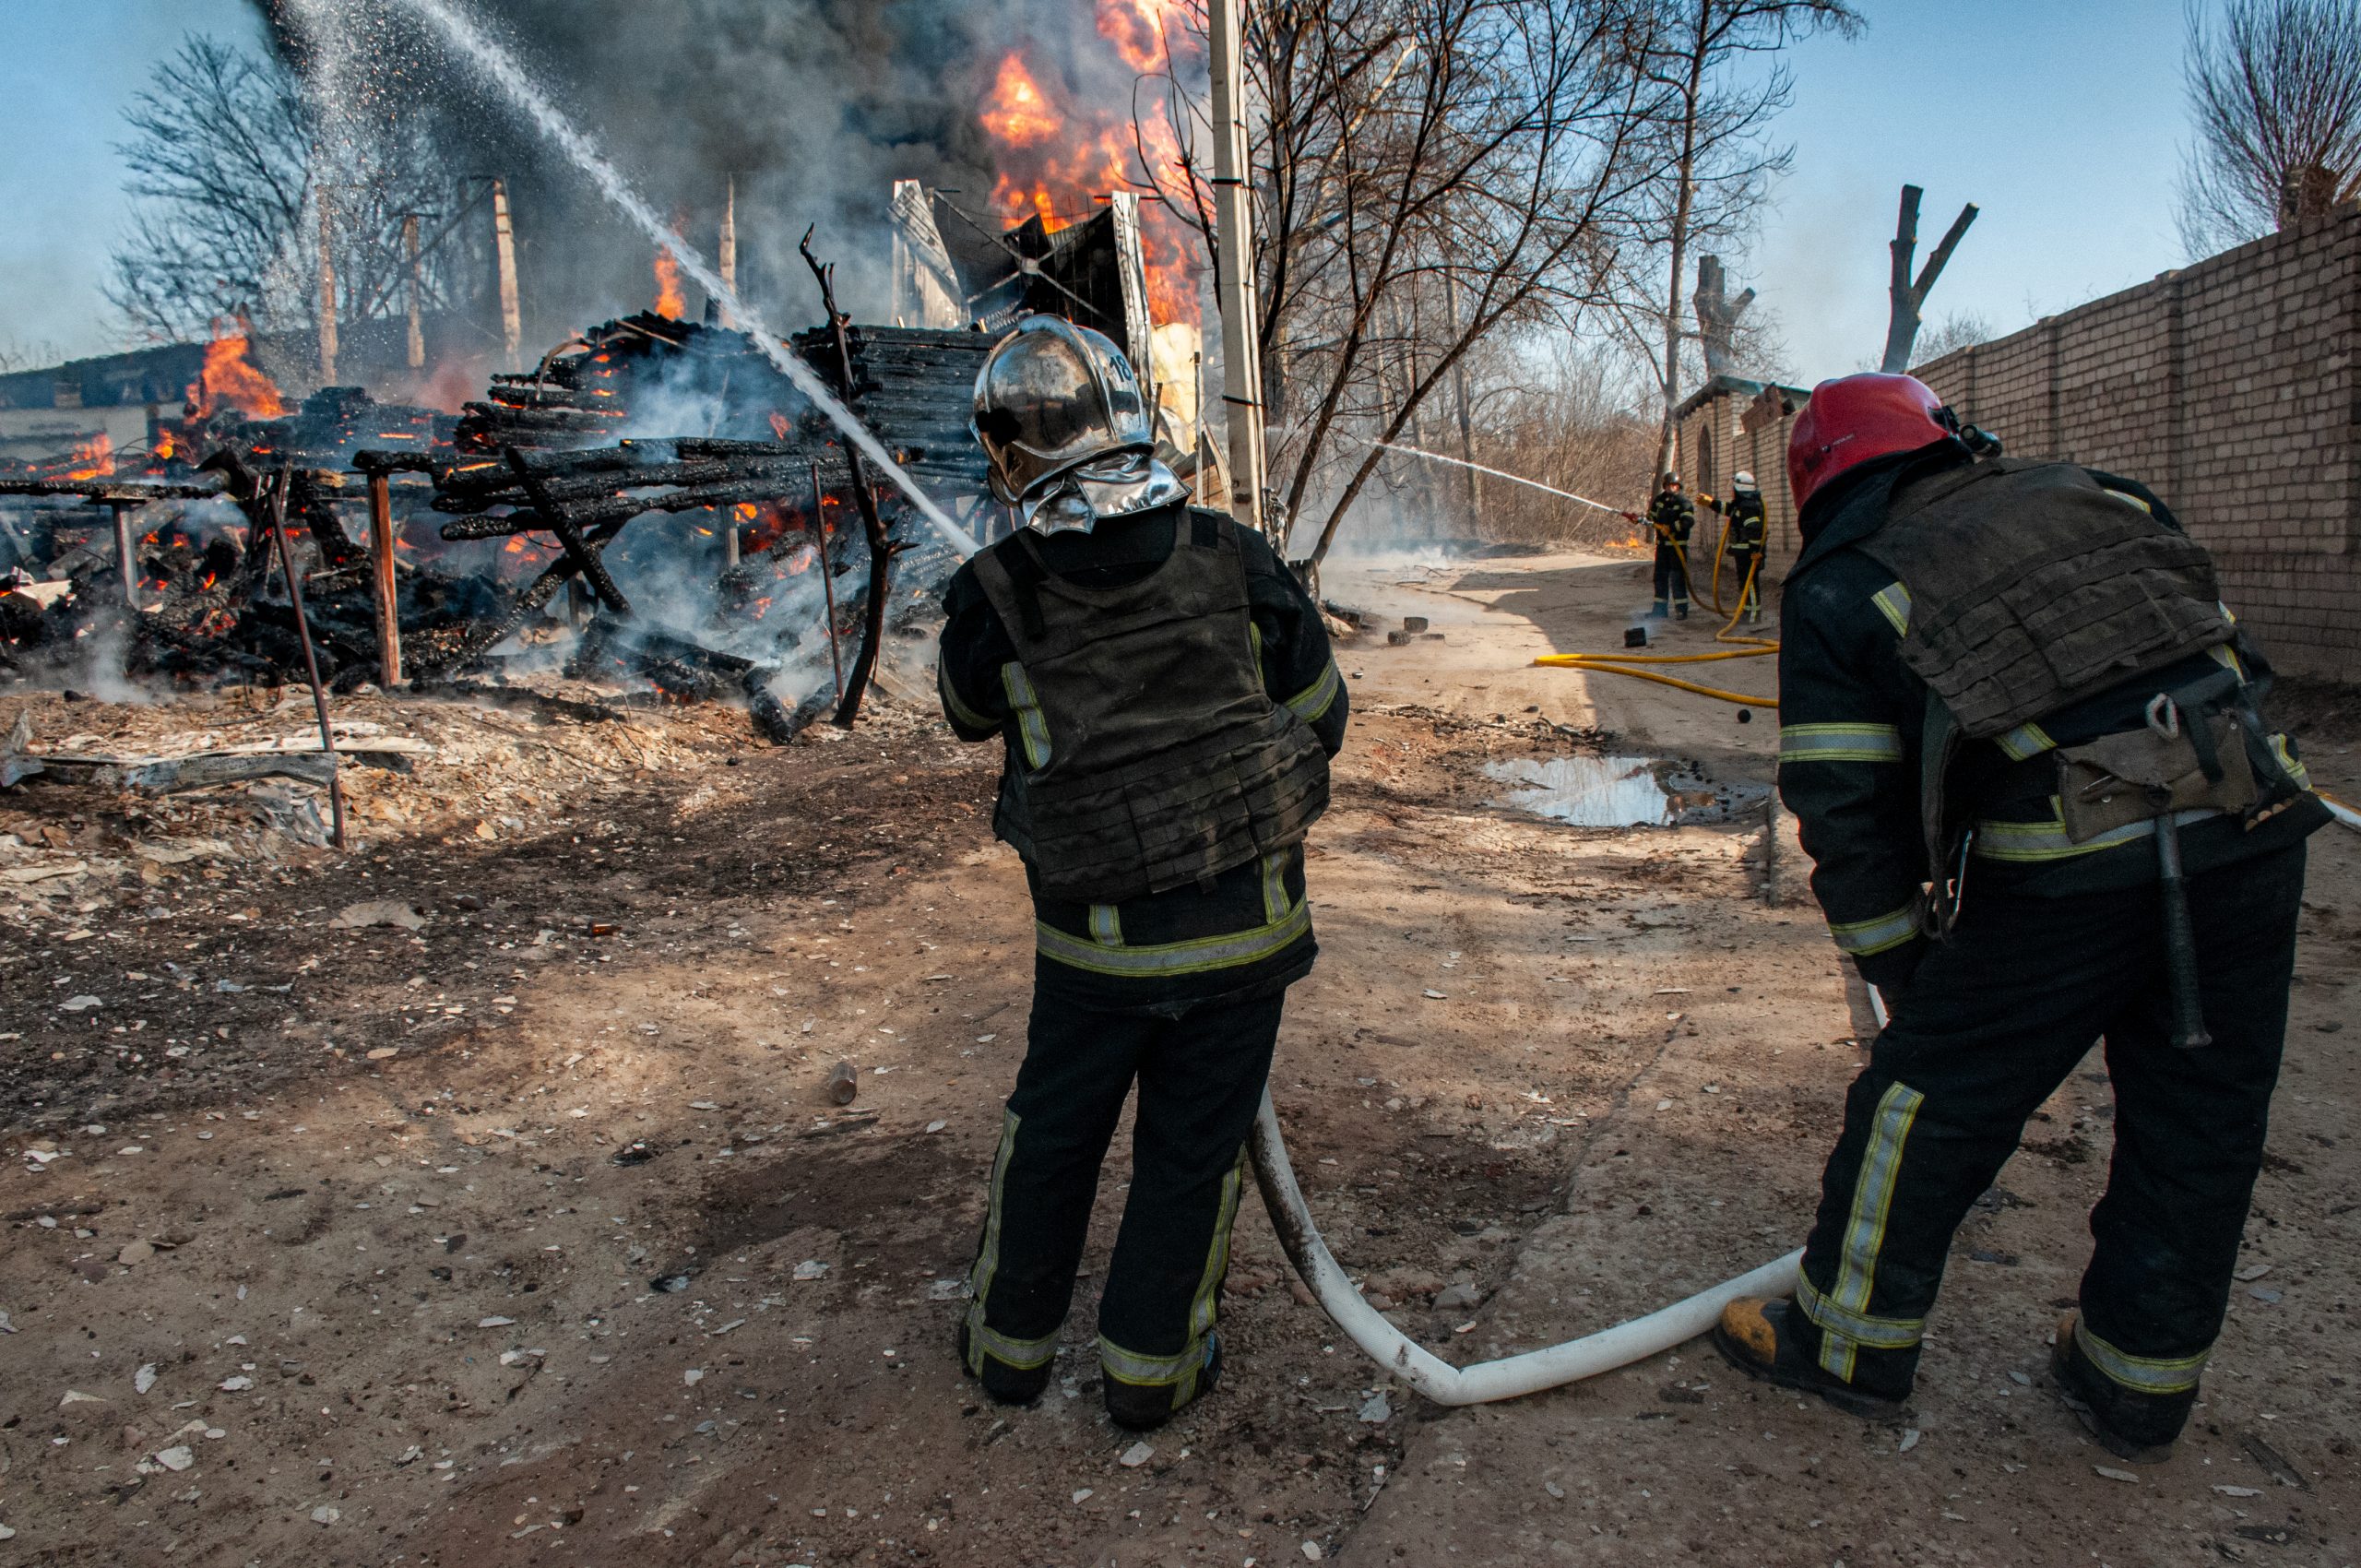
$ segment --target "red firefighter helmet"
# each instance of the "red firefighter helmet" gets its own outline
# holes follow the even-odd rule
[[[1924,384],[1906,374],[1864,373],[1821,382],[1792,430],[1787,458],[1792,498],[1799,512],[1813,494],[1839,474],[1874,458],[1927,446],[1954,434],[1954,426],[1944,422],[1940,399]]]

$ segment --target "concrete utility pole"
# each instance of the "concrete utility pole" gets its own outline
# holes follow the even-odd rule
[[[336,291],[337,279],[333,250],[334,238],[333,217],[326,185],[323,184],[314,187],[319,229],[317,263],[318,298],[318,351],[320,371],[323,386],[335,385],[338,380],[338,337]]]
[[[1262,505],[1265,462],[1256,292],[1252,266],[1250,194],[1244,178],[1248,146],[1243,121],[1243,81],[1240,53],[1240,0],[1208,0],[1212,89],[1211,113],[1215,148],[1214,189],[1216,205],[1217,306],[1221,317],[1224,358],[1224,398],[1228,435],[1230,509],[1237,521],[1264,532]]]
[[[407,270],[407,364],[413,371],[421,370],[426,362],[422,326],[422,280],[420,215],[413,213],[402,215],[402,237]]]
[[[723,282],[734,295],[738,289],[738,251],[733,175],[726,177],[725,207],[721,220],[717,254],[719,273]],[[719,311],[719,325],[725,327],[735,327],[736,320],[725,303]]]
[[[496,278],[506,369],[512,373],[521,370],[520,355],[522,333],[514,232],[504,180],[493,176],[490,182],[493,216]]]

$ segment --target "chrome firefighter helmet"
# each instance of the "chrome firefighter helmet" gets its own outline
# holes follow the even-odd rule
[[[1733,487],[1735,492],[1743,493],[1755,493],[1758,488],[1754,475],[1748,471],[1741,470],[1733,476]]]
[[[1134,370],[1123,353],[1106,336],[1054,315],[1028,315],[991,351],[976,380],[971,428],[988,457],[990,489],[996,499],[1019,509],[1026,524],[1044,533],[1089,529],[1100,520],[1185,499],[1188,490],[1156,456],[1153,417]]]

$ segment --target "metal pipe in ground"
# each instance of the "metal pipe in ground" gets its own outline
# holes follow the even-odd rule
[[[332,842],[339,850],[348,847],[339,765],[328,707],[307,624],[300,581],[284,526],[287,494],[292,475],[282,470],[271,486],[266,514],[290,597],[295,627],[314,703],[324,750],[329,761],[328,787],[332,814]]]
[[[124,600],[126,607],[136,612],[141,607],[138,581],[138,569],[129,515],[137,504],[113,501],[110,505]]]

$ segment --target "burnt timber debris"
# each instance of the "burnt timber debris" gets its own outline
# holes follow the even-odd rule
[[[250,325],[207,346],[180,420],[148,410],[148,440],[116,454],[101,438],[40,460],[0,459],[0,683],[101,684],[118,674],[172,687],[311,685],[325,731],[329,697],[373,686],[497,700],[527,675],[552,672],[623,689],[593,704],[726,702],[744,705],[761,735],[783,743],[822,717],[850,729],[897,643],[923,639],[955,556],[744,333],[709,312],[703,322],[645,311],[584,329],[515,370],[494,374],[456,412],[378,400],[360,386],[322,386],[292,406],[248,357]],[[1025,311],[1051,310],[1110,332],[1151,378],[1150,327],[1137,198],[1120,192],[1094,217],[1055,231],[1037,216],[1002,232],[914,186],[896,191],[900,250],[922,263],[924,289],[896,273],[898,327],[856,323],[836,304],[834,269],[802,245],[825,313],[822,325],[786,339],[926,492],[977,539],[1000,537],[1012,520],[987,492],[984,458],[969,431],[973,380],[999,331]],[[1196,466],[1176,445],[1164,455],[1185,475]]]
[[[871,569],[908,557],[902,582],[934,585],[955,564],[939,540],[855,474],[834,434],[742,333],[644,314],[590,328],[524,373],[499,375],[457,416],[376,402],[359,387],[324,387],[282,419],[218,418],[195,435],[211,445],[201,467],[178,457],[66,468],[81,455],[0,473],[0,681],[70,681],[96,649],[119,650],[123,673],[191,684],[304,681],[307,651],[326,692],[404,683],[427,691],[503,672],[502,643],[540,630],[552,608],[582,633],[564,667],[579,676],[645,682],[671,701],[743,700],[762,734],[783,742],[832,706],[848,726],[884,637],[914,634],[926,606],[919,595],[871,592],[847,530],[857,517]],[[928,490],[973,524],[998,520],[967,424],[972,378],[991,339],[970,330],[863,327],[840,320],[792,339]],[[789,662],[767,648],[762,620],[780,576],[818,574],[829,659],[811,693],[774,695]],[[713,557],[710,627],[642,620],[620,563],[697,571]],[[307,636],[271,554],[276,505],[300,566]],[[629,434],[671,419],[707,434],[642,437]],[[787,643],[806,626],[777,623],[766,643]],[[847,671],[836,645],[856,644]]]

